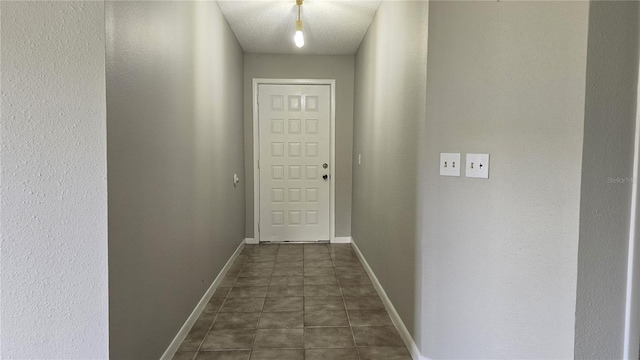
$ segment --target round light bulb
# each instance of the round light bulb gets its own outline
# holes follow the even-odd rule
[[[303,45],[304,47],[304,36],[302,31],[301,30],[297,30],[299,31],[296,31],[294,38],[295,45],[299,48],[301,48]]]

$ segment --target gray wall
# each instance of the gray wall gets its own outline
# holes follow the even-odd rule
[[[585,2],[430,2],[426,142],[424,192],[424,258],[426,279],[424,289],[424,354],[432,358],[572,358],[573,354],[584,103],[589,3]],[[489,179],[439,177],[437,164],[439,152],[487,153],[491,155]]]
[[[254,215],[253,152],[253,125],[252,84],[253,78],[319,79],[336,79],[336,137],[335,141],[336,151],[335,177],[336,183],[335,195],[336,199],[336,210],[335,229],[337,237],[347,237],[351,235],[351,199],[352,177],[351,169],[352,163],[354,75],[354,56],[285,55],[251,54],[247,53],[244,57],[244,102],[246,201],[246,238],[253,238]]]
[[[418,204],[418,157],[422,139],[421,132],[425,117],[428,2],[382,2],[374,19],[356,55],[354,124],[353,207],[352,233],[354,241],[361,250],[414,339],[420,339],[421,276],[418,225],[421,219],[415,217]],[[361,166],[357,162],[357,155],[361,153]]]
[[[2,286],[0,301],[0,359],[108,359],[108,315],[106,135],[104,55],[104,6],[102,2],[19,2],[1,1],[0,6],[1,71],[0,172],[0,249],[0,282]]]
[[[578,255],[578,284],[577,291],[575,357],[581,359],[622,359],[627,276],[627,265],[633,168],[638,72],[638,59],[640,28],[640,4],[636,2],[596,2],[591,3],[589,20],[584,137],[580,214],[580,243]],[[634,353],[630,358],[638,358],[637,328],[633,343]]]
[[[156,359],[160,357],[221,269],[244,238],[244,182],[233,188],[232,179],[234,172],[244,179],[242,104],[243,52],[215,2],[108,2],[107,7],[107,107],[109,220],[110,352],[113,359]]]

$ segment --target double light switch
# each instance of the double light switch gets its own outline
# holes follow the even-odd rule
[[[466,154],[465,171],[465,176],[473,178],[489,178],[489,154],[474,154],[470,153]],[[461,153],[440,153],[440,176],[460,176],[460,170],[462,166],[461,161]]]

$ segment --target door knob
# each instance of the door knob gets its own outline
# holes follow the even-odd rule
[[[328,175],[326,174],[321,177],[325,180],[329,179],[328,178]]]

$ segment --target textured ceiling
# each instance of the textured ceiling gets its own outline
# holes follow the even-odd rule
[[[381,1],[369,1],[349,0],[339,1],[305,0],[303,5],[301,14],[305,44],[302,48],[297,48],[293,42],[293,36],[295,32],[295,22],[297,15],[297,7],[294,0],[282,1],[264,1],[222,0],[218,2],[222,12],[229,23],[245,52],[252,53],[315,54],[328,55],[351,54],[355,53],[371,22]]]

